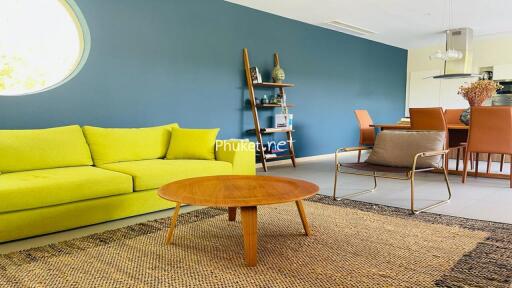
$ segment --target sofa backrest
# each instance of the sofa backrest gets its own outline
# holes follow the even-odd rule
[[[168,125],[145,128],[104,128],[88,126],[84,126],[83,130],[91,151],[92,157],[95,165],[99,165],[111,163],[130,161],[144,160],[164,158],[167,152],[170,143],[171,131],[173,127],[178,127],[178,123],[173,123]]]
[[[45,129],[29,130],[0,130],[0,172],[4,173],[53,168],[92,165],[92,161],[90,151],[81,129],[78,125],[69,126]]]

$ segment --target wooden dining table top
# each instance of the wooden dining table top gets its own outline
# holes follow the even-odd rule
[[[410,124],[394,123],[390,124],[375,124],[369,125],[372,127],[382,129],[410,129]],[[462,124],[448,124],[447,127],[451,130],[469,130],[469,126]]]

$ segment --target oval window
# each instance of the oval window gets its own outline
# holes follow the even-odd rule
[[[0,95],[5,96],[25,95],[47,90],[62,84],[76,75],[86,60],[90,47],[90,35],[85,21],[75,2],[71,0],[2,0],[0,11]]]

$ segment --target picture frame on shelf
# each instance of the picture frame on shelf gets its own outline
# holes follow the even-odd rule
[[[252,83],[262,83],[262,78],[260,73],[257,67],[251,67],[250,70],[250,72]]]

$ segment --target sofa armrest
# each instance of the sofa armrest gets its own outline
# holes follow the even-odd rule
[[[216,143],[216,160],[228,162],[232,163],[233,167],[233,174],[238,175],[256,175],[255,144],[247,140],[231,139],[233,140],[218,140]]]

